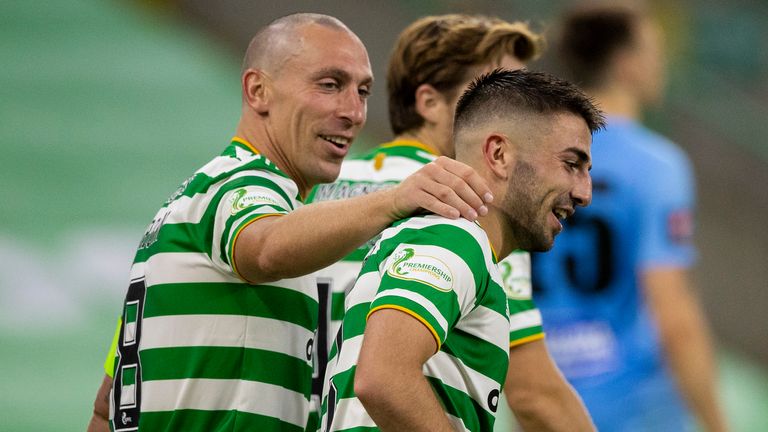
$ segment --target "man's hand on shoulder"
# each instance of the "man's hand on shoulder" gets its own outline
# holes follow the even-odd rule
[[[453,219],[460,217],[473,221],[478,217],[487,214],[486,204],[492,201],[493,197],[485,181],[468,165],[446,157],[439,157],[408,177],[397,186],[381,193],[387,194],[391,202],[391,216],[394,221],[421,211],[432,212],[445,217]]]

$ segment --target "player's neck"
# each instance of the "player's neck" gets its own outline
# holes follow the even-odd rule
[[[486,233],[493,249],[496,254],[496,258],[500,261],[507,256],[514,250],[518,248],[511,229],[508,226],[505,216],[498,207],[490,204],[488,213],[484,216],[479,217],[477,221]]]
[[[618,116],[634,120],[639,120],[641,113],[641,105],[636,97],[631,92],[619,85],[610,85],[603,88],[593,90],[589,92],[596,100],[601,110],[610,116]]]
[[[283,149],[276,145],[268,127],[264,124],[253,124],[241,119],[236,132],[237,136],[247,141],[262,155],[271,161],[279,169],[294,181],[298,188],[299,194],[302,198],[306,198],[313,185],[308,184],[303,177],[291,162],[291,160]]]

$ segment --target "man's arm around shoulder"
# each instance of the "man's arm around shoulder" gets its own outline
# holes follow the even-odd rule
[[[442,157],[426,165],[393,188],[350,199],[309,204],[281,217],[267,217],[259,219],[244,228],[234,244],[234,263],[241,277],[252,283],[261,283],[305,275],[334,263],[376,235],[393,222],[423,209],[451,218],[463,217],[473,220],[487,212],[485,205],[492,197],[485,181],[470,167],[460,162]]]

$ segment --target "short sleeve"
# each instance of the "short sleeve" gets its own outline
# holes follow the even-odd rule
[[[369,315],[380,309],[388,308],[400,310],[412,316],[424,324],[435,338],[438,348],[445,342],[446,338],[461,316],[469,312],[473,306],[477,295],[475,278],[471,269],[462,257],[450,250],[440,246],[404,243],[397,246],[384,262],[380,270],[381,280],[377,293],[371,304]]]
[[[507,298],[510,320],[510,346],[515,346],[543,338],[542,318],[532,299],[531,266],[530,254],[526,251],[515,250],[498,264],[503,281],[503,287]]]
[[[264,217],[284,215],[292,211],[294,205],[289,197],[276,183],[264,178],[255,177],[247,179],[239,179],[231,185],[227,185],[228,190],[222,194],[216,210],[213,228],[213,250],[218,252],[218,258],[227,268],[236,273],[233,263],[234,246],[239,235],[245,227]],[[242,184],[247,181],[252,184]]]
[[[678,266],[687,267],[693,264],[696,254],[693,242],[695,194],[695,183],[690,163],[682,151],[668,153],[665,158],[654,161],[655,166],[650,167],[653,174],[644,179],[641,192],[642,202],[638,203],[640,214],[639,238],[640,244],[638,259],[643,269],[662,266]]]

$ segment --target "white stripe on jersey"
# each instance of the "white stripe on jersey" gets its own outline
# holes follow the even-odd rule
[[[407,157],[388,155],[381,169],[377,170],[373,168],[373,160],[352,160],[344,161],[341,168],[339,177],[337,181],[347,181],[370,182],[378,183],[385,182],[401,182],[409,175],[423,167],[425,164]],[[427,153],[423,153],[419,156],[433,160],[436,157]]]
[[[445,413],[453,427],[456,431],[465,432],[470,432],[468,428],[464,425],[463,421],[459,418],[447,413]]]
[[[370,252],[372,254],[377,252],[381,243],[397,235],[404,229],[420,229],[431,226],[438,225],[450,225],[455,226],[471,235],[480,247],[486,264],[486,267],[493,281],[503,287],[503,281],[499,272],[497,265],[493,264],[493,258],[490,252],[490,243],[486,234],[481,227],[474,223],[462,218],[453,220],[434,215],[428,215],[428,216],[413,218],[395,227],[390,228],[384,231],[380,239]]]
[[[385,272],[392,264],[398,251],[408,247],[413,248],[419,251],[418,255],[427,255],[437,258],[448,266],[452,274],[454,291],[457,296],[457,300],[461,311],[461,315],[465,315],[474,308],[476,297],[476,286],[473,273],[469,267],[463,259],[451,251],[442,247],[430,245],[418,245],[405,243],[401,243],[386,260],[384,265],[380,271]],[[455,287],[462,287],[462,289],[457,291]]]
[[[454,388],[468,395],[473,399],[490,414],[494,413],[488,405],[488,396],[494,390],[500,390],[498,383],[473,369],[466,366],[461,360],[442,351],[440,351],[428,359],[423,368],[425,376],[429,376],[440,380],[445,384]]]
[[[498,319],[500,313],[481,305],[480,305],[468,314],[465,319],[460,320],[455,329],[463,331],[480,339],[498,346],[501,350],[506,352],[509,348],[509,338],[499,338],[499,335],[489,333],[488,326],[484,323],[492,322]]]
[[[308,413],[308,403],[304,395],[275,385],[253,381],[212,379],[176,379],[174,380],[161,380],[143,381],[142,388],[141,411],[146,412],[192,409],[201,410],[237,410],[276,418],[304,428]],[[295,409],[301,406],[305,409]]]
[[[362,267],[362,261],[339,261],[329,266],[314,273],[313,276],[319,279],[331,280],[331,292],[336,293],[346,293],[350,291]]]
[[[510,319],[510,330],[513,331],[542,325],[542,320],[540,312],[537,308],[513,314],[511,314]]]
[[[129,275],[129,280],[132,281],[145,278],[145,274],[146,264],[144,261],[139,263],[134,263],[131,267]]]
[[[149,274],[145,274],[148,286],[161,284],[180,283],[215,282],[226,283],[242,283],[242,280],[232,274],[219,271],[214,272],[207,254],[190,252],[168,252],[154,254],[144,263],[136,263],[131,273],[139,275],[144,273],[146,267],[150,268]]]
[[[360,275],[354,289],[353,289],[345,296],[345,311],[349,310],[355,305],[363,303],[370,303],[378,291],[378,287],[380,278],[376,271],[372,271]]]
[[[333,362],[332,374],[331,376],[344,372],[348,370],[357,364],[359,354],[363,340],[363,335],[359,335],[343,341],[343,346],[344,348],[337,357],[336,362]]]
[[[438,336],[446,337],[448,330],[448,323],[444,317],[432,302],[427,299],[423,296],[415,292],[398,288],[396,289],[388,289],[378,293],[372,302],[381,297],[388,296],[394,296],[408,299],[417,303],[429,312],[440,326],[443,334]]]
[[[330,431],[334,431],[347,429],[355,427],[376,427],[376,425],[370,417],[361,402],[356,398],[346,398],[339,400],[336,406],[337,413],[334,417]]]
[[[133,264],[130,273],[131,280],[146,277],[148,287],[160,284],[177,283],[217,282],[234,283],[245,283],[232,274],[224,273],[220,271],[216,273],[211,272],[211,263],[206,254],[189,252],[173,253],[158,253],[150,257],[146,262]],[[317,291],[314,284],[314,280],[305,276],[287,279],[260,284],[283,288],[302,293],[317,302]]]
[[[143,320],[143,329],[140,350],[156,348],[205,346],[224,347],[238,347],[253,348],[282,353],[299,359],[310,364],[306,357],[307,343],[315,334],[301,326],[289,322],[266,318],[238,315],[227,315],[200,314],[196,315],[171,315],[147,318]]]
[[[261,170],[244,170],[213,184],[203,193],[199,193],[192,196],[181,196],[170,204],[165,211],[170,211],[165,223],[175,224],[180,223],[199,223],[209,207],[211,202],[222,187],[236,179],[244,177],[259,177],[267,179],[277,184],[292,200],[298,190],[292,181],[272,172]],[[274,198],[286,211],[290,211],[292,207],[296,208],[295,203],[288,203],[281,194],[268,187],[251,185],[253,186],[243,186],[248,189],[262,192]],[[223,196],[219,203],[219,207],[226,204],[234,189]],[[242,164],[238,164],[229,168],[233,169]]]

